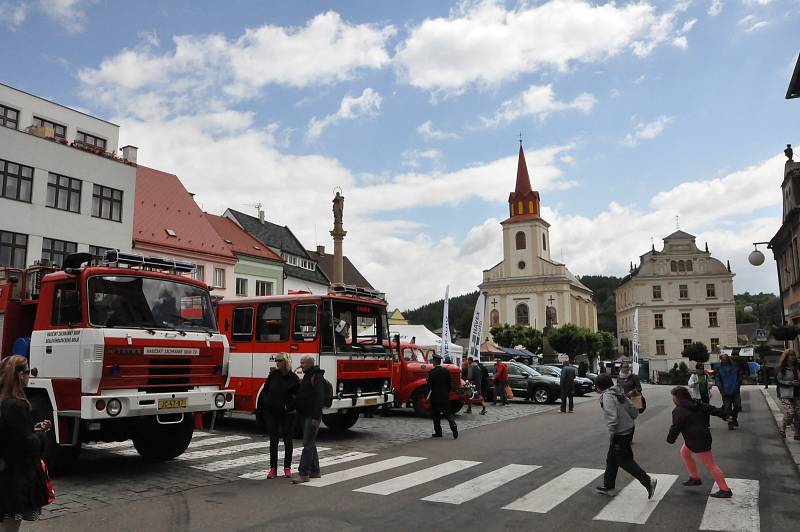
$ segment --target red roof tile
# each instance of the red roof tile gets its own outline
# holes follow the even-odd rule
[[[236,254],[240,254],[274,261],[283,262],[283,259],[275,253],[267,246],[255,238],[239,226],[233,221],[225,217],[213,215],[205,213],[208,221],[231,250]]]
[[[236,259],[231,250],[210,224],[207,217],[198,206],[176,175],[139,165],[137,171],[133,241],[196,253],[206,254],[225,259]],[[174,236],[169,235],[168,230],[172,232]]]

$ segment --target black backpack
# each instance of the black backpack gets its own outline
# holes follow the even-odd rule
[[[325,388],[326,393],[325,400],[325,407],[329,408],[332,406],[333,396],[333,386],[328,380],[323,377]]]

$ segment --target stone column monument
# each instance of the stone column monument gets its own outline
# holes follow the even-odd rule
[[[343,250],[342,245],[346,232],[343,228],[342,221],[343,215],[344,197],[337,191],[333,200],[334,228],[330,233],[333,238],[334,246],[333,276],[332,283],[343,283]]]

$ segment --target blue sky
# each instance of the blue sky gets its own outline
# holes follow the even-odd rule
[[[270,220],[290,225],[309,249],[317,242],[330,247],[330,198],[338,185],[345,193],[345,251],[374,284],[388,291],[391,305],[404,308],[441,297],[447,283],[455,294],[472,290],[501,255],[499,226],[514,179],[518,135],[522,134],[534,187],[540,191],[556,259],[563,259],[575,274],[625,275],[629,263],[675,229],[675,217],[721,260],[732,260],[736,291],[776,291],[774,262],[755,269],[745,261],[751,242],[770,239],[780,223],[780,191],[784,144],[797,141],[800,103],[783,99],[797,54],[798,0],[695,0],[691,2],[587,2],[576,0],[513,2],[255,2],[126,2],[66,0],[0,1],[0,50],[0,81],[121,124],[121,141],[139,146],[141,163],[178,174],[205,209],[218,214],[227,206],[251,212],[250,203],[263,202]]]

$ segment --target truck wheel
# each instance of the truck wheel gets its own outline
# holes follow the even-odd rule
[[[185,415],[181,423],[167,424],[159,424],[155,416],[150,416],[141,420],[136,435],[132,438],[134,446],[139,454],[145,459],[162,461],[172,459],[182,454],[186,449],[191,441],[194,428],[193,416]]]
[[[533,400],[538,404],[545,404],[551,401],[551,393],[547,387],[536,387],[533,391]]]
[[[462,408],[464,404],[460,401],[456,400],[451,400],[450,402],[451,412],[454,414],[458,413]]]
[[[431,407],[430,402],[427,398],[428,388],[423,386],[412,392],[412,403],[415,413],[419,416],[425,417],[431,415]]]
[[[81,448],[80,443],[74,446],[61,446],[56,441],[55,425],[53,428],[45,434],[45,444],[42,452],[42,456],[52,477],[56,477],[63,476],[71,472],[79,456]],[[54,419],[53,412],[49,399],[43,395],[38,395],[31,398],[32,413],[35,421],[40,421],[49,420],[52,424]]]
[[[359,411],[350,411],[343,413],[322,415],[322,420],[327,427],[332,431],[336,433],[342,432],[352,427],[357,422],[359,415]]]

